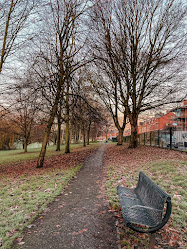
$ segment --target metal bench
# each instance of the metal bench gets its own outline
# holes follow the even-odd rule
[[[147,176],[141,171],[139,175],[139,180],[136,188],[134,189],[118,186],[117,189],[121,206],[123,216],[126,226],[129,227],[135,231],[143,233],[149,233],[153,234],[154,233],[165,225],[170,217],[172,205],[171,202],[171,197],[157,185]]]

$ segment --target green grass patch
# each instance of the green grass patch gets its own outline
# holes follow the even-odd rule
[[[39,155],[41,149],[39,148],[35,149],[29,149],[27,153],[23,153],[25,152],[22,150],[16,150],[4,151],[0,151],[0,165],[2,164],[9,163],[20,162],[20,161],[36,159]],[[59,155],[64,153],[65,147],[63,144],[61,147],[61,151],[56,151],[56,146],[52,146],[48,147],[47,148],[46,156],[48,157],[50,156]],[[82,144],[72,144],[71,147],[72,150],[79,147],[82,148]]]
[[[167,192],[171,195],[173,208],[172,209],[172,214],[171,216],[173,221],[172,223],[173,227],[178,228],[179,230],[186,227],[187,223],[187,216],[186,212],[187,202],[187,181],[186,183],[187,175],[187,162],[181,161],[176,161],[172,160],[170,161],[166,161],[154,163],[152,163],[150,168],[151,169],[147,170],[145,165],[143,168],[146,174],[150,176],[154,173],[154,181]],[[184,238],[187,239],[187,237]]]
[[[138,179],[139,172],[142,171],[152,179],[156,183],[163,189],[171,195],[172,201],[172,207],[171,224],[180,234],[180,231],[185,229],[187,224],[187,216],[186,212],[187,206],[187,162],[183,161],[175,160],[171,160],[167,161],[158,161],[146,164],[131,170],[121,167],[108,167],[108,176],[105,187],[109,199],[109,203],[112,208],[117,208],[119,204],[118,198],[116,190],[117,185],[123,185],[127,187],[135,187],[137,183]],[[187,234],[183,233],[180,239],[187,239]],[[147,242],[143,240],[142,244],[143,243],[145,247]],[[124,241],[121,243],[124,244]]]
[[[23,175],[18,178],[5,178],[0,181],[0,225],[0,240],[3,244],[2,249],[9,248],[14,239],[19,236],[25,227],[30,224],[33,220],[47,205],[50,202],[57,196],[59,195],[67,184],[70,179],[80,170],[80,166],[75,168],[71,168],[67,170],[54,169],[44,173],[41,175],[29,176]]]

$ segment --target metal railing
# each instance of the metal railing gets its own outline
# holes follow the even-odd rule
[[[187,128],[186,130],[176,127],[171,127],[163,130],[151,131],[144,133],[138,134],[138,143],[141,145],[146,145],[159,147],[163,148],[174,149],[178,150],[187,151]],[[130,136],[126,137],[125,136],[125,141],[128,142],[130,141]]]

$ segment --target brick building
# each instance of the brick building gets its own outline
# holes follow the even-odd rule
[[[174,122],[174,121],[176,118],[176,116],[174,112],[170,112],[168,110],[166,114],[161,113],[159,114],[158,114],[153,118],[148,121],[142,122],[141,121],[138,127],[138,134],[144,133],[152,131],[162,130],[167,128],[173,126]]]
[[[185,100],[184,99],[183,104],[182,104],[176,108],[173,109],[172,112],[175,113],[174,125],[179,129],[184,130],[186,131],[187,129],[187,100]]]

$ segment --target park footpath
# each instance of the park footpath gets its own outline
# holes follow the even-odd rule
[[[21,243],[15,242],[11,248],[12,249],[73,249],[118,249],[116,233],[115,219],[109,211],[108,213],[108,206],[104,196],[101,193],[100,188],[103,178],[103,158],[105,147],[103,143],[97,151],[86,160],[81,170],[61,195],[56,198],[48,207],[23,233],[24,238]]]

